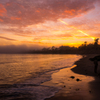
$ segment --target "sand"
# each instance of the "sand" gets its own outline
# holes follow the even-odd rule
[[[97,55],[86,55],[88,56],[84,57],[76,62],[75,63],[71,68],[67,68],[61,69],[61,70],[57,72],[52,74],[52,80],[46,82],[41,85],[56,86],[61,88],[53,97],[45,99],[46,100],[100,100],[100,95],[99,97],[100,93],[100,68],[99,66],[98,69],[97,74],[94,73],[94,66],[93,62],[88,59],[91,58]],[[99,65],[100,67],[100,62],[99,61]]]

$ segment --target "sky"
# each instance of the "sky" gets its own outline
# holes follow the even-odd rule
[[[76,46],[76,47],[87,41],[87,43],[93,43],[93,39],[95,38],[99,38],[100,36],[100,9],[100,0],[0,0],[0,48],[3,50],[2,48],[26,48],[31,49],[29,48],[38,49],[44,47],[59,46],[64,45],[72,46]]]

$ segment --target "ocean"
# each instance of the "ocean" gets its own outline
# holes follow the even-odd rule
[[[67,54],[0,54],[0,100],[43,100],[52,96],[57,92],[58,92],[60,88],[59,87],[49,86],[45,86],[40,84],[42,83],[51,80],[51,74],[54,73],[55,73],[61,69],[71,67],[74,63],[76,61],[83,57],[81,55]]]

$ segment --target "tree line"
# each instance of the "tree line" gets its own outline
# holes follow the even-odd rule
[[[50,48],[44,48],[40,50],[35,50],[29,51],[29,53],[40,54],[99,54],[100,52],[100,45],[98,43],[99,38],[95,38],[97,39],[94,39],[94,43],[87,44],[87,41],[86,41],[81,45],[78,47],[63,46],[57,47],[53,46]]]

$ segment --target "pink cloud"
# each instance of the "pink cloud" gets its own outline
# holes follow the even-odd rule
[[[0,18],[0,22],[3,22],[2,18],[1,20]]]
[[[9,2],[7,2],[3,5],[5,6],[1,5],[1,7],[2,11],[0,15],[2,16],[6,11],[7,9],[7,16],[5,17],[1,17],[0,19],[4,20],[4,22],[2,23],[16,25],[25,26],[29,25],[34,24],[42,23],[49,20],[53,21],[57,21],[57,19],[62,18],[71,18],[80,16],[80,15],[85,13],[91,10],[92,9],[94,9],[94,6],[95,0],[76,0],[78,1],[74,0],[73,1],[69,0],[47,0],[49,1],[45,0],[41,1],[42,0],[20,0],[12,1],[14,0],[9,0]]]
[[[55,35],[58,37],[74,37],[70,34],[61,34],[59,35]]]
[[[1,39],[4,39],[12,41],[18,41],[16,39],[12,39],[7,37],[0,36]]]
[[[3,30],[5,32],[10,32],[14,34],[15,35],[25,37],[32,37],[30,36],[34,34],[29,30],[24,31],[21,27],[20,29],[18,28],[14,28],[16,29],[10,28],[6,28],[8,29],[3,28],[5,29],[0,29]]]
[[[5,7],[1,4],[0,5],[0,16],[4,17],[3,16],[5,15],[6,11]]]
[[[21,20],[21,18],[13,17],[11,17],[11,20]]]

